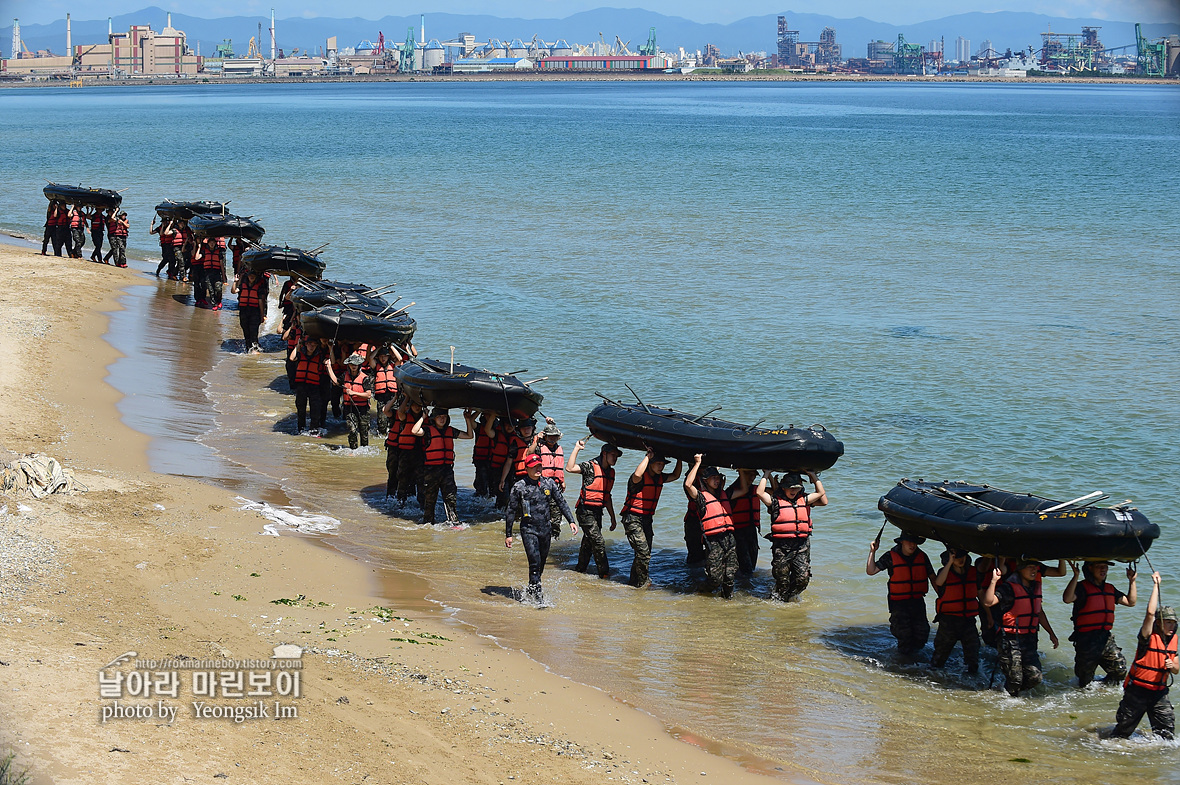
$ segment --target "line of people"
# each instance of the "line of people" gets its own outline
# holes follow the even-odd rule
[[[119,267],[127,267],[126,256],[126,241],[129,230],[129,221],[124,211],[80,204],[70,205],[60,200],[50,200],[46,214],[41,255],[48,255],[48,248],[52,245],[54,255],[82,259],[88,229],[93,247],[90,258],[93,262],[113,264]],[[105,256],[101,253],[105,236],[108,243],[108,250]]]
[[[930,630],[925,599],[932,586],[937,594],[935,620],[939,627],[934,638],[931,668],[942,669],[958,645],[968,675],[978,674],[981,643],[995,648],[1006,691],[1014,698],[1043,682],[1038,635],[1043,628],[1055,650],[1060,643],[1043,607],[1043,578],[1067,575],[1065,560],[1052,567],[1033,559],[1018,560],[981,557],[972,564],[968,551],[952,547],[943,552],[937,572],[920,547],[926,538],[904,531],[889,551],[877,558],[879,539],[870,544],[865,574],[888,573],[888,604],[891,634],[896,638],[899,654],[914,659],[928,642]],[[1116,606],[1133,607],[1138,603],[1135,567],[1127,566],[1128,589],[1125,593],[1107,581],[1111,561],[1070,562],[1073,574],[1062,594],[1062,601],[1072,607],[1074,671],[1079,687],[1089,687],[1099,667],[1105,672],[1104,683],[1125,685],[1112,736],[1129,738],[1146,713],[1153,731],[1169,739],[1174,733],[1174,716],[1167,697],[1168,675],[1180,673],[1180,662],[1177,658],[1176,613],[1171,607],[1159,607],[1159,574],[1154,572],[1152,593],[1138,637],[1135,657],[1130,668],[1112,633]]]
[[[157,278],[164,272],[169,280],[192,284],[197,307],[218,310],[222,308],[225,285],[231,282],[230,273],[233,277],[231,291],[236,292],[243,276],[241,261],[248,244],[243,238],[199,237],[194,235],[185,219],[170,216],[161,218],[159,225],[154,218],[148,234],[157,235],[161,251],[161,260],[156,270]],[[258,344],[257,334],[245,336],[249,346],[254,347]],[[227,249],[232,255],[232,267],[227,267]]]

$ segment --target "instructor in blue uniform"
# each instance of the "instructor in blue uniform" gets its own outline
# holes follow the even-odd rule
[[[521,539],[529,562],[529,583],[526,591],[530,598],[538,602],[542,601],[541,577],[551,544],[552,534],[550,519],[550,499],[555,498],[561,514],[569,523],[572,535],[577,535],[578,530],[567,502],[554,481],[550,478],[541,476],[542,461],[539,455],[531,454],[524,459],[525,476],[514,484],[509,493],[506,517],[506,547],[511,548],[513,544],[513,521],[520,520]]]

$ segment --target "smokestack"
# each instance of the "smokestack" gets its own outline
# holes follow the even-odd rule
[[[71,17],[69,13],[67,13],[66,44],[66,52],[67,56],[72,57],[73,53],[72,47],[71,24]]]
[[[272,61],[276,59],[275,21],[274,10],[272,7],[270,33],[271,52],[270,56]]]
[[[425,31],[424,14],[421,14],[421,43],[424,48],[426,42],[425,35]]]
[[[19,59],[21,55],[21,44],[19,19],[14,19],[12,38],[12,59]]]
[[[113,38],[113,21],[111,17],[108,17],[108,39]]]

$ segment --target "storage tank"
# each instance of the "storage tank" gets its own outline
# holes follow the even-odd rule
[[[496,39],[492,39],[489,41],[490,53],[490,57],[497,58],[508,57],[508,50],[506,46],[503,42]]]
[[[508,47],[508,56],[516,58],[523,58],[528,56],[528,47],[520,38],[512,40]]]
[[[423,58],[424,52],[422,46],[415,46],[413,57],[413,62],[412,71],[419,72],[423,70]]]
[[[560,39],[553,44],[551,51],[551,55],[555,57],[569,57],[573,55],[572,49],[566,40]]]
[[[444,49],[437,39],[432,39],[426,45],[423,50],[422,63],[422,70],[429,72],[433,71],[434,68],[442,65],[445,59],[445,54]]]

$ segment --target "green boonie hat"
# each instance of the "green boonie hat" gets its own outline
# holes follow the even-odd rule
[[[1159,609],[1158,618],[1162,621],[1168,621],[1177,622],[1178,620],[1177,613],[1173,607],[1169,606],[1164,606]]]

